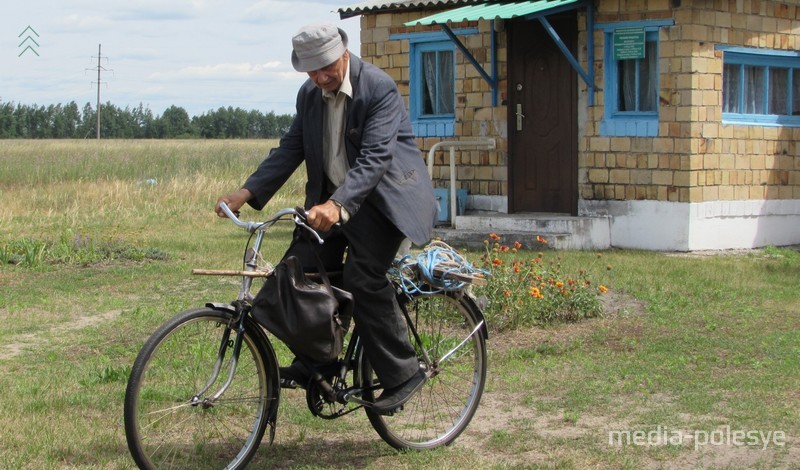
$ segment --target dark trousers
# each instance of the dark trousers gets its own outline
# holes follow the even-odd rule
[[[420,367],[414,351],[408,340],[407,326],[396,300],[394,291],[385,274],[405,237],[389,219],[370,204],[365,202],[348,223],[333,231],[326,237],[323,245],[296,234],[285,256],[294,255],[299,259],[307,271],[317,271],[314,249],[318,253],[327,271],[342,271],[341,287],[354,295],[354,320],[363,344],[365,353],[384,388],[396,386],[408,380]]]

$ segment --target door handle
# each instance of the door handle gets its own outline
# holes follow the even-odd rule
[[[518,131],[522,131],[523,124],[523,120],[525,116],[522,112],[522,105],[517,103],[516,108],[516,130]]]

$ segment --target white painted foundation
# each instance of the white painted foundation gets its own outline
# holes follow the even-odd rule
[[[715,201],[699,203],[683,203],[652,201],[595,201],[581,200],[579,206],[579,216],[610,216],[611,245],[615,247],[667,251],[687,251],[717,249],[754,248],[771,245],[778,246],[800,244],[800,200]]]

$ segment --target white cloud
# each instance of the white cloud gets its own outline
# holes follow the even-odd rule
[[[106,17],[95,15],[90,15],[70,14],[55,21],[56,27],[60,28],[60,32],[71,33],[84,33],[111,28],[113,22]]]
[[[283,65],[278,61],[260,64],[242,63],[223,63],[210,65],[194,66],[184,67],[173,72],[157,72],[150,74],[149,79],[163,79],[190,78],[194,77],[198,78],[219,77],[217,78],[230,77],[253,77],[279,68]]]

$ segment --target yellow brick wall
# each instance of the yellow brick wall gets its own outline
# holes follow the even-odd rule
[[[502,102],[506,94],[505,67],[498,62],[498,73],[501,78],[498,88],[498,106],[492,108],[492,96],[490,87],[460,51],[456,49],[456,85],[455,136],[444,140],[471,140],[490,137],[495,139],[497,146],[496,150],[464,150],[455,152],[458,187],[468,190],[470,194],[491,195],[507,195],[508,190],[506,129],[508,112]],[[409,40],[389,39],[392,35],[412,32],[439,31],[438,27],[417,26],[409,28],[402,25],[406,22],[432,14],[435,10],[364,15],[361,19],[361,55],[364,60],[380,67],[394,78],[408,106],[409,92]],[[458,37],[487,72],[491,70],[490,22],[485,21],[452,25],[452,29],[467,28],[477,28],[480,34]],[[449,150],[436,152],[433,174],[435,186],[449,186],[450,171],[449,164]],[[436,138],[417,138],[418,145],[422,151],[422,157],[427,158],[430,147],[444,139]],[[505,33],[498,32],[496,36],[498,59],[506,59]]]
[[[720,45],[796,50],[800,47],[800,6],[786,2],[763,0],[684,0],[681,7],[671,8],[671,2],[651,0],[599,0],[596,19],[597,23],[631,20],[674,19],[676,25],[661,29],[659,36],[661,83],[658,137],[604,137],[599,134],[599,124],[603,117],[603,32],[595,31],[595,55],[596,105],[590,112],[579,147],[581,153],[580,196],[585,199],[646,199],[681,202],[762,199],[800,199],[800,128],[722,125],[722,84],[723,56],[714,46]]]

